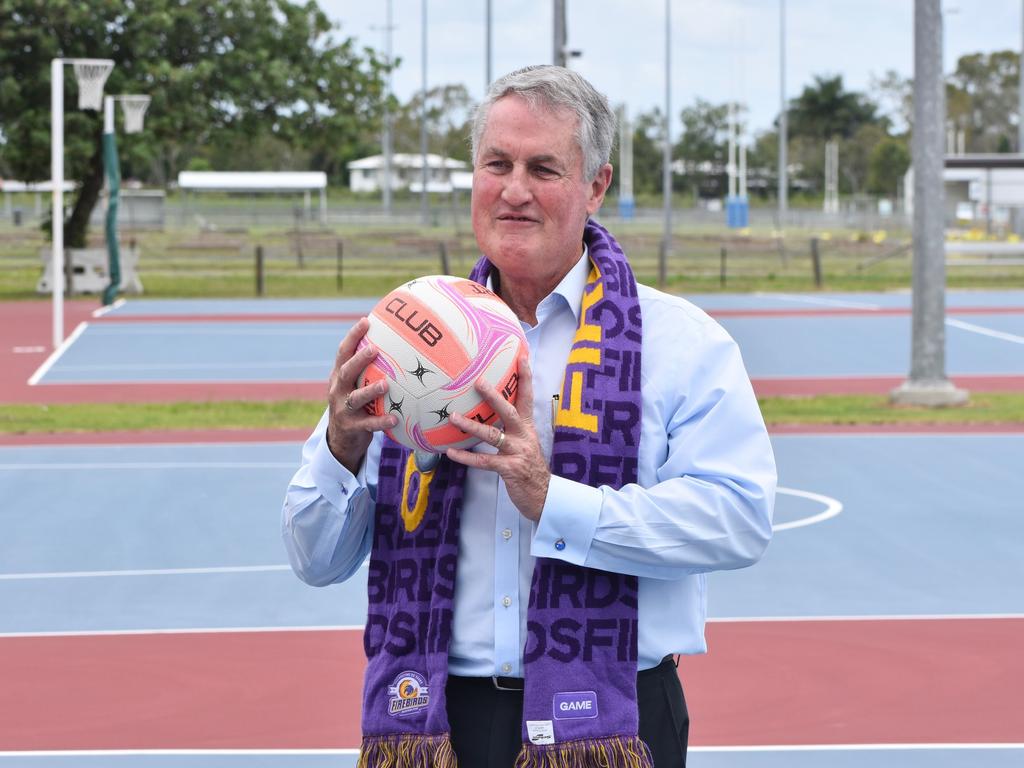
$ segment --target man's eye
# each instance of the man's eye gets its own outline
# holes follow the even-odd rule
[[[486,168],[493,171],[503,171],[508,169],[509,165],[508,161],[498,160],[486,161],[485,166]]]
[[[554,169],[543,166],[536,166],[534,169],[534,173],[539,176],[543,178],[548,178],[555,177],[559,174]]]

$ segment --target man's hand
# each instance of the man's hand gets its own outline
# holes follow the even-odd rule
[[[349,331],[339,345],[334,367],[329,380],[328,400],[329,420],[327,432],[328,447],[337,460],[354,474],[358,471],[372,437],[372,432],[395,426],[398,419],[392,415],[377,417],[368,415],[364,410],[365,406],[387,390],[387,382],[379,381],[365,387],[359,387],[359,376],[378,354],[376,348],[368,343],[358,348],[369,327],[369,320],[363,316]]]
[[[504,427],[483,424],[459,414],[452,414],[451,423],[468,434],[478,437],[498,449],[496,454],[469,451],[453,448],[447,450],[447,457],[468,466],[495,471],[502,477],[511,500],[523,516],[536,522],[540,518],[549,485],[550,472],[536,433],[533,420],[533,395],[528,353],[522,352],[519,359],[518,393],[515,407],[511,405],[490,384],[479,380],[476,385],[477,390],[495,411]]]

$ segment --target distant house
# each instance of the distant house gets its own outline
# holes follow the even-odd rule
[[[1009,225],[1010,229],[1019,233],[1024,231],[1024,154],[975,154],[949,155],[945,157],[943,173],[947,222],[966,222],[991,228],[993,224],[1001,226]],[[913,167],[904,176],[904,204],[909,216],[913,209]]]
[[[448,193],[455,189],[468,189],[471,178],[465,162],[433,154],[427,154],[427,192]],[[350,189],[355,192],[378,192],[384,187],[384,155],[374,155],[347,163],[350,176]],[[422,155],[398,153],[391,156],[391,188],[395,190],[408,190],[418,193],[422,188]]]

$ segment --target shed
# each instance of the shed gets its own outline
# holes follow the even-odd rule
[[[319,190],[319,219],[322,224],[326,223],[326,197],[327,177],[325,172],[265,171],[245,172],[193,171],[181,171],[178,176],[178,188],[186,192],[216,191],[225,192],[275,193],[302,192],[307,218],[311,217],[311,191]]]

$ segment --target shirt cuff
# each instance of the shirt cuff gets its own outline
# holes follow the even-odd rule
[[[355,497],[361,486],[358,479],[334,457],[327,444],[325,435],[315,449],[310,464],[311,476],[320,494],[333,506],[341,510],[347,509],[351,500]]]
[[[578,565],[584,565],[597,527],[603,498],[602,490],[553,475],[550,479],[545,503],[531,543],[531,556],[554,558]]]

